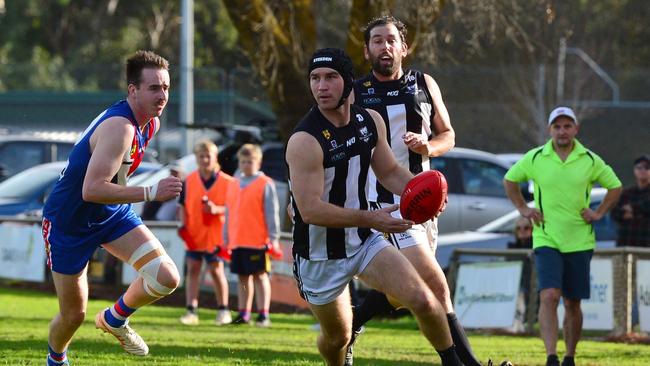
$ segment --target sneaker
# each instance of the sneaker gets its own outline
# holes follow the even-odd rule
[[[562,361],[561,366],[575,366],[575,361],[573,357],[567,357],[565,356]]]
[[[128,318],[125,324],[120,327],[116,328],[111,327],[105,320],[104,315],[104,309],[96,315],[95,322],[96,328],[100,329],[106,333],[110,334],[117,338],[124,350],[128,353],[139,356],[144,356],[149,353],[149,349],[144,340],[128,325]]]
[[[359,330],[353,330],[351,338],[346,351],[344,366],[353,366],[353,347],[360,334],[364,333],[365,327],[362,326]]]
[[[224,325],[226,325],[232,323],[232,319],[231,315],[230,310],[224,309],[222,310],[218,310],[216,315],[215,324],[219,326]]]
[[[546,362],[546,366],[560,366],[560,363],[559,359],[557,355],[548,355],[547,358]]]
[[[194,313],[188,311],[188,312],[179,318],[179,320],[182,324],[187,325],[198,325],[199,323],[199,319],[198,314]]]
[[[239,325],[248,324],[250,323],[250,319],[247,319],[241,316],[241,314],[240,314],[230,323],[234,325]]]
[[[506,360],[504,360],[498,365],[501,366],[513,366],[513,365],[510,361]],[[488,361],[487,366],[494,366],[494,364],[491,359],[488,359]]]
[[[255,323],[256,326],[259,327],[266,328],[270,327],[271,323],[270,318],[268,317],[258,317]]]

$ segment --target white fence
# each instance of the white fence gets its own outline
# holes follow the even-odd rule
[[[46,270],[46,255],[41,232],[41,220],[34,218],[20,218],[5,216],[0,216],[0,279],[6,279],[36,282],[44,282],[49,281],[49,274]],[[280,243],[284,255],[281,260],[273,261],[271,274],[272,302],[290,306],[297,309],[307,309],[307,304],[299,295],[292,272],[291,240],[287,235],[282,235]],[[159,240],[183,276],[185,251],[184,244],[177,234],[178,222],[169,222],[149,221],[145,223]],[[135,278],[136,273],[130,266],[117,264],[117,277],[120,281],[118,285],[128,285]],[[104,274],[104,263],[100,261],[90,261],[89,277],[91,281],[95,279],[101,281]],[[230,289],[236,289],[238,276],[232,275],[227,270]],[[204,276],[203,288],[210,290],[210,276]]]

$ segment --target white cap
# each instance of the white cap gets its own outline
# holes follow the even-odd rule
[[[571,118],[574,122],[574,123],[578,124],[578,122],[574,112],[571,108],[562,106],[554,109],[550,114],[548,120],[548,125],[551,125],[555,120],[556,119],[561,116],[565,116]]]

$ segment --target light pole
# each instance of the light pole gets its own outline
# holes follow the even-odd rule
[[[186,128],[194,123],[194,88],[193,83],[194,41],[194,29],[193,0],[182,0],[181,11],[181,35],[180,46],[181,50],[180,65],[179,116],[179,120],[180,126],[183,126],[183,155],[189,154],[193,149],[193,130]]]

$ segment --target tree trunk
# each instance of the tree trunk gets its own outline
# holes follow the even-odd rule
[[[240,43],[250,60],[256,75],[260,80],[268,95],[272,109],[276,116],[281,138],[286,142],[294,127],[313,103],[306,73],[307,61],[314,49],[316,42],[316,30],[311,0],[272,3],[260,0],[254,0],[243,4],[235,0],[224,0],[230,17],[239,33]]]

